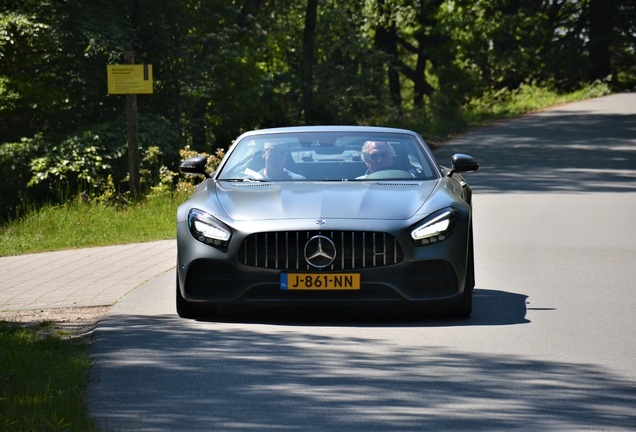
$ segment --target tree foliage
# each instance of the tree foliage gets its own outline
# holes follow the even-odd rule
[[[154,94],[138,96],[141,154],[154,156],[144,159],[143,172],[154,172],[145,183],[150,188],[161,168],[176,171],[182,149],[211,154],[228,147],[238,134],[249,129],[296,124],[363,124],[394,123],[403,117],[452,117],[477,98],[502,91],[511,92],[530,82],[562,91],[576,90],[597,79],[604,79],[616,90],[633,90],[636,86],[636,4],[627,0],[364,0],[92,0],[3,0],[0,7],[0,170],[9,186],[0,194],[0,220],[17,211],[26,199],[39,203],[61,189],[74,193],[98,191],[106,182],[126,193],[127,187],[125,98],[106,93],[106,65],[121,63],[124,52],[134,51],[136,63],[153,64]]]

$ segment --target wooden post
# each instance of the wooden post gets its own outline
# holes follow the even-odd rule
[[[137,201],[140,197],[140,174],[139,151],[138,123],[137,120],[137,94],[126,94],[126,102],[128,150],[129,180],[130,191],[133,201]],[[127,64],[135,64],[134,52],[124,52],[124,62]]]

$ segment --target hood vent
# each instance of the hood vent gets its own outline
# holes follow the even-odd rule
[[[231,185],[234,187],[255,187],[272,186],[272,183],[235,183]]]

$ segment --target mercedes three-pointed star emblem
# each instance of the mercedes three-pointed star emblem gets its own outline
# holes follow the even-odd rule
[[[304,255],[306,262],[310,265],[317,268],[323,268],[332,264],[336,257],[336,248],[334,242],[328,237],[321,235],[316,235],[308,240],[305,246]]]

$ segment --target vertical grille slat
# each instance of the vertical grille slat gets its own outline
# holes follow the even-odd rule
[[[330,238],[335,243],[336,260],[327,268],[331,271],[350,271],[363,268],[370,268],[388,266],[401,262],[404,257],[402,250],[396,238],[389,234],[380,232],[344,231],[330,231],[326,232],[318,231],[285,231],[281,232],[267,232],[253,234],[245,238],[238,255],[239,261],[243,264],[254,267],[290,270],[297,270],[318,271],[304,260],[304,248],[307,241],[315,235],[322,235]]]
[[[341,242],[340,252],[341,260],[341,268],[345,269],[345,233],[343,232],[341,232],[340,240]]]
[[[279,237],[277,232],[275,235],[275,268],[278,268],[279,254],[278,237]]]
[[[357,262],[356,259],[356,255],[355,236],[355,232],[352,232],[352,236],[351,238],[352,242],[351,246],[352,256],[352,269],[355,269],[356,267],[355,263]]]
[[[398,258],[397,251],[397,242],[395,238],[392,239],[393,244],[394,258],[394,262],[397,262],[397,256]]]
[[[255,235],[254,238],[255,242],[254,243],[254,266],[258,267],[259,266],[258,259],[258,235]]]
[[[362,268],[366,268],[366,233],[363,232],[362,235]]]
[[[384,265],[387,265],[387,241],[386,234],[383,234],[383,261]]]
[[[285,233],[285,268],[289,268],[289,233]]]
[[[299,267],[299,262],[300,257],[299,252],[299,234],[300,233],[296,232],[296,268],[298,271]]]

